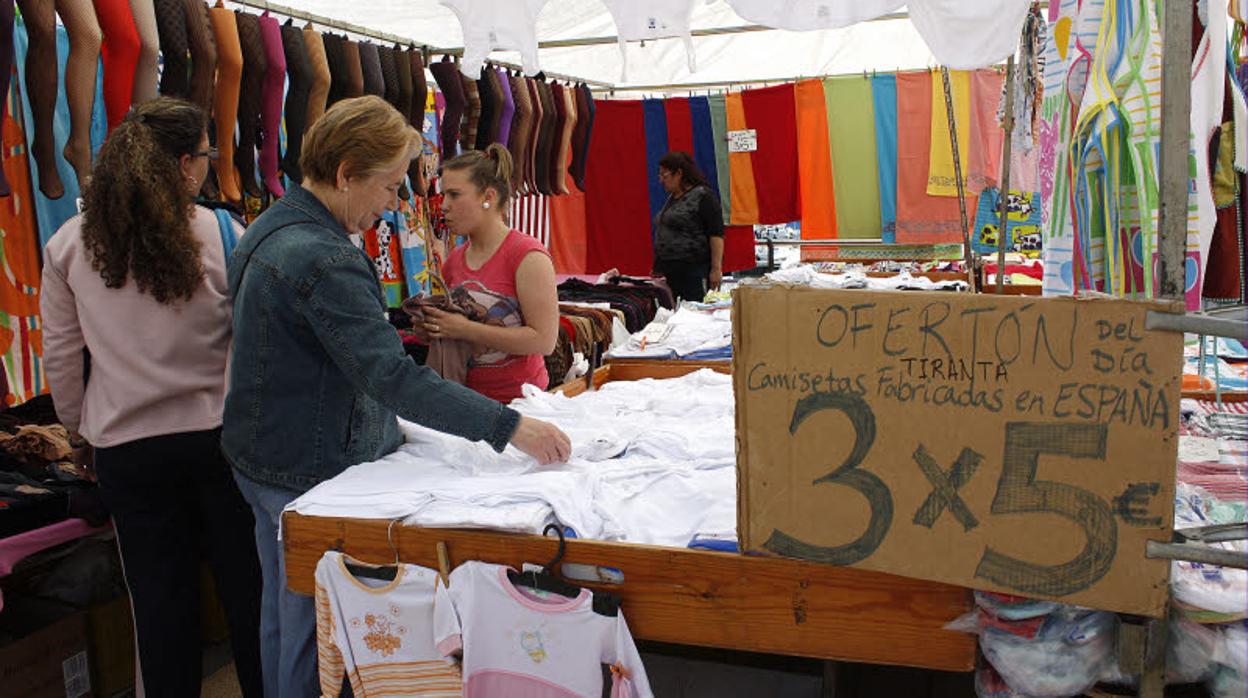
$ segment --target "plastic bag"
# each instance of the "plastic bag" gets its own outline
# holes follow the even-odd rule
[[[1114,614],[1065,607],[1047,617],[1034,637],[1029,639],[996,627],[985,628],[980,636],[980,647],[985,657],[1013,690],[1035,698],[1060,698],[1080,694],[1092,686],[1114,667],[1118,621]]]

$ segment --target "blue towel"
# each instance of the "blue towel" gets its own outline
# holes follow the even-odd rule
[[[691,97],[690,102],[693,128],[694,150],[694,158],[699,168],[716,194],[721,197],[716,158],[714,132],[709,101],[708,97]]]
[[[644,124],[646,141],[647,171],[646,175],[649,186],[650,218],[652,225],[652,245],[655,233],[653,222],[666,201],[668,196],[658,178],[659,162],[668,151],[668,132],[664,100],[656,99],[643,100]]]
[[[882,234],[881,239],[887,243],[895,243],[895,236],[897,212],[897,178],[898,134],[896,79],[894,75],[877,75],[872,78],[872,89],[875,118],[875,127]]]

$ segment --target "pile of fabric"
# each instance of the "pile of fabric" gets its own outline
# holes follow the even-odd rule
[[[571,437],[574,451],[566,464],[545,467],[511,447],[500,455],[484,444],[471,443],[407,423],[401,423],[407,441],[397,452],[378,461],[357,465],[292,501],[289,509],[305,515],[403,519],[411,526],[481,528],[539,534],[547,524],[557,522],[580,537],[682,547],[707,539],[734,543],[736,536],[736,464],[734,434],[734,404],[730,376],[704,370],[677,379],[608,383],[600,389],[571,398],[526,387],[526,396],[510,405],[523,414],[555,423]]]
[[[609,351],[608,357],[614,359],[644,359],[710,361],[726,361],[732,358],[732,327],[731,302],[705,306],[684,303],[675,313],[662,309],[653,321],[641,331],[630,336],[626,343]]]

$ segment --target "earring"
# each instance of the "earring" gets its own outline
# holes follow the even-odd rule
[[[488,202],[484,202],[483,204],[483,208],[488,210],[489,209],[491,208],[491,204]]]

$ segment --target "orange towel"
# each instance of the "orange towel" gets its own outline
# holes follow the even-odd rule
[[[962,242],[961,221],[957,197],[932,196],[927,193],[932,133],[932,100],[938,96],[943,100],[943,91],[938,95],[933,95],[931,75],[927,72],[897,74],[898,125],[898,166],[896,242],[900,244],[925,244]],[[967,195],[966,200],[968,220],[972,218],[976,209],[978,197]]]
[[[832,165],[830,153],[826,102],[822,80],[807,80],[796,83],[796,107],[801,213],[801,234],[803,239],[835,239],[838,235]]]
[[[731,178],[731,194],[732,208],[730,225],[746,225],[758,223],[759,218],[759,208],[751,156],[749,152],[733,153],[729,152],[729,163]],[[743,130],[747,128],[742,94],[738,93],[731,93],[725,96],[727,119],[728,132]]]

